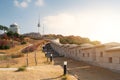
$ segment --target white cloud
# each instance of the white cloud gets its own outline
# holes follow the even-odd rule
[[[43,19],[43,25],[44,23],[46,27],[47,25],[47,30],[49,30],[45,32],[47,32],[57,34],[69,35],[73,35],[77,34],[79,32],[79,28],[78,28],[80,24],[79,17],[78,19],[79,16],[73,14],[65,13],[61,13],[53,16],[48,16]],[[73,34],[74,32],[75,34]]]
[[[16,7],[20,7],[25,8],[29,6],[29,3],[33,0],[24,0],[20,1],[18,0],[14,0],[14,4]],[[44,0],[35,0],[35,5],[38,6],[43,6],[44,4]]]
[[[36,0],[35,5],[38,6],[43,6],[44,4],[44,0]]]
[[[20,3],[20,6],[24,8],[28,7],[28,3],[23,1],[23,2]]]
[[[43,18],[43,24],[45,24],[47,28],[48,32],[47,30],[46,32],[57,34],[70,35],[78,35],[88,37],[93,40],[99,40],[103,42],[117,41],[118,43],[120,40],[120,38],[118,37],[120,33],[119,31],[120,29],[120,22],[119,24],[120,18],[120,11],[112,10],[102,10],[98,9],[100,10],[90,10],[80,11],[82,12],[75,14],[77,13],[72,14],[68,13],[60,13],[56,15],[52,16],[47,16]]]
[[[18,7],[19,7],[19,2],[16,0],[14,0],[14,5]]]
[[[30,0],[24,0],[21,2],[17,1],[19,0],[14,0],[14,4],[15,6],[24,8],[28,7],[28,4],[32,1]]]

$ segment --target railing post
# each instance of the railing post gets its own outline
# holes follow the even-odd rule
[[[37,63],[36,52],[35,53],[35,57],[34,55],[35,59],[35,65],[37,65]]]

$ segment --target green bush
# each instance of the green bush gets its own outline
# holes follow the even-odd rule
[[[0,49],[4,49],[2,50],[6,49],[10,49],[10,46],[6,45],[4,46],[0,46]]]
[[[23,66],[18,68],[17,72],[22,71],[26,71],[26,66]]]
[[[4,49],[4,46],[0,46],[0,49]]]
[[[22,45],[27,43],[25,42],[21,42]]]
[[[4,49],[10,49],[10,46],[6,46],[8,45],[4,46]]]

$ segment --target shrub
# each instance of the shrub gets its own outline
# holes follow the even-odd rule
[[[22,45],[27,43],[25,42],[21,42]]]
[[[6,45],[5,44],[4,49],[10,49],[10,46]]]
[[[9,49],[11,48],[7,45],[3,46],[0,46],[0,49]]]
[[[10,42],[6,40],[0,40],[0,46],[4,46],[9,44]]]
[[[23,57],[25,55],[21,53],[17,53],[19,54],[11,54],[11,58],[16,58]]]
[[[17,72],[22,71],[26,71],[26,66],[23,66],[18,68]]]
[[[0,46],[0,49],[4,49],[4,46]]]
[[[2,56],[0,56],[0,60],[7,60],[11,57],[4,55]]]
[[[4,40],[0,40],[0,49],[9,49],[10,47],[10,41]]]
[[[30,45],[32,46],[29,46],[23,49],[22,52],[24,53],[36,51],[35,50],[39,47],[35,45]]]

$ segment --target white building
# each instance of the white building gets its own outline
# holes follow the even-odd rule
[[[20,30],[18,24],[14,23],[10,25],[9,31],[11,31],[15,33],[15,32],[20,34]]]

